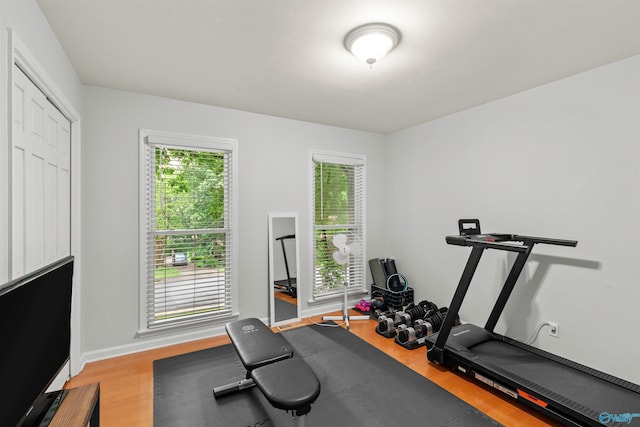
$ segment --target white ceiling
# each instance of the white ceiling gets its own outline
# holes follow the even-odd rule
[[[38,0],[41,7],[67,53],[83,83],[271,115],[381,133],[403,129],[630,56],[640,54],[640,0]],[[386,22],[399,28],[403,36],[398,47],[371,69],[343,49],[343,38],[350,29],[366,22]]]

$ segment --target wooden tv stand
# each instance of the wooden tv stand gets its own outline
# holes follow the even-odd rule
[[[92,427],[99,427],[100,411],[100,387],[98,382],[70,389],[62,401],[51,421],[48,427],[84,427],[88,425]]]

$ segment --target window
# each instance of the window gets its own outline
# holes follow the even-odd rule
[[[234,312],[232,299],[234,246],[233,217],[235,141],[141,130],[141,210],[141,257],[144,261],[141,276],[141,330],[151,329],[228,317]]]
[[[356,156],[312,153],[312,164],[313,262],[312,294],[314,298],[333,296],[343,293],[343,285],[347,281],[349,292],[357,292],[366,291],[365,278],[365,191],[364,187],[365,165],[365,156]],[[333,244],[333,237],[337,234],[346,234],[347,244],[360,246],[361,250],[351,254],[346,265],[336,262],[333,256],[337,249]]]

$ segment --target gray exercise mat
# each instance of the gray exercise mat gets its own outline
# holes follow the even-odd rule
[[[499,424],[448,392],[342,328],[310,326],[281,332],[294,349],[294,354],[304,359],[320,380],[321,392],[307,417],[307,426],[347,426],[351,427],[400,426],[478,426]],[[154,423],[155,427],[254,426],[293,426],[292,415],[272,407],[255,387],[217,400],[213,398],[212,388],[244,378],[245,372],[231,345],[227,345],[154,361]]]

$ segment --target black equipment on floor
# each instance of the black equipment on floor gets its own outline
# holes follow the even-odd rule
[[[224,386],[216,387],[213,392],[216,398],[252,387],[257,386],[265,397],[274,407],[292,412],[295,418],[295,426],[304,426],[306,414],[311,410],[311,405],[316,399],[320,393],[320,383],[316,376],[301,358],[293,358],[293,351],[288,342],[279,334],[275,333],[256,317],[228,322],[225,327],[233,345],[243,365],[247,371],[245,379]]]
[[[403,275],[399,274],[396,267],[394,259],[383,259],[375,258],[370,260],[369,259],[369,264],[375,286],[379,288],[386,289],[393,292],[399,292],[407,289],[407,282]]]
[[[427,356],[429,360],[470,376],[547,415],[568,425],[599,425],[612,415],[628,415],[640,411],[640,386],[495,333],[494,329],[521,272],[535,244],[545,244],[576,247],[577,241],[504,234],[481,234],[479,220],[459,220],[460,236],[446,236],[447,244],[472,247],[471,252],[440,332],[427,337]],[[454,322],[482,255],[486,249],[494,249],[517,253],[516,258],[484,328],[469,324],[454,326]]]
[[[412,350],[425,345],[425,337],[439,330],[441,326],[447,310],[446,307],[439,309],[435,303],[425,300],[416,304],[412,303],[408,305],[404,311],[396,311],[392,309],[383,313],[381,312],[376,315],[378,322],[376,326],[375,331],[386,338],[395,338],[396,343],[408,349]]]
[[[402,324],[398,326],[396,335],[394,339],[396,343],[408,349],[413,350],[425,345],[427,337],[439,331],[446,315],[447,310],[446,306],[439,309],[431,309],[421,318],[417,319],[410,325]]]
[[[296,277],[291,277],[288,263],[287,254],[285,246],[285,240],[295,239],[295,234],[290,234],[279,237],[274,240],[280,241],[283,254],[285,267],[287,278],[274,281],[274,287],[278,289],[283,290],[295,298],[297,294],[297,281]]]

